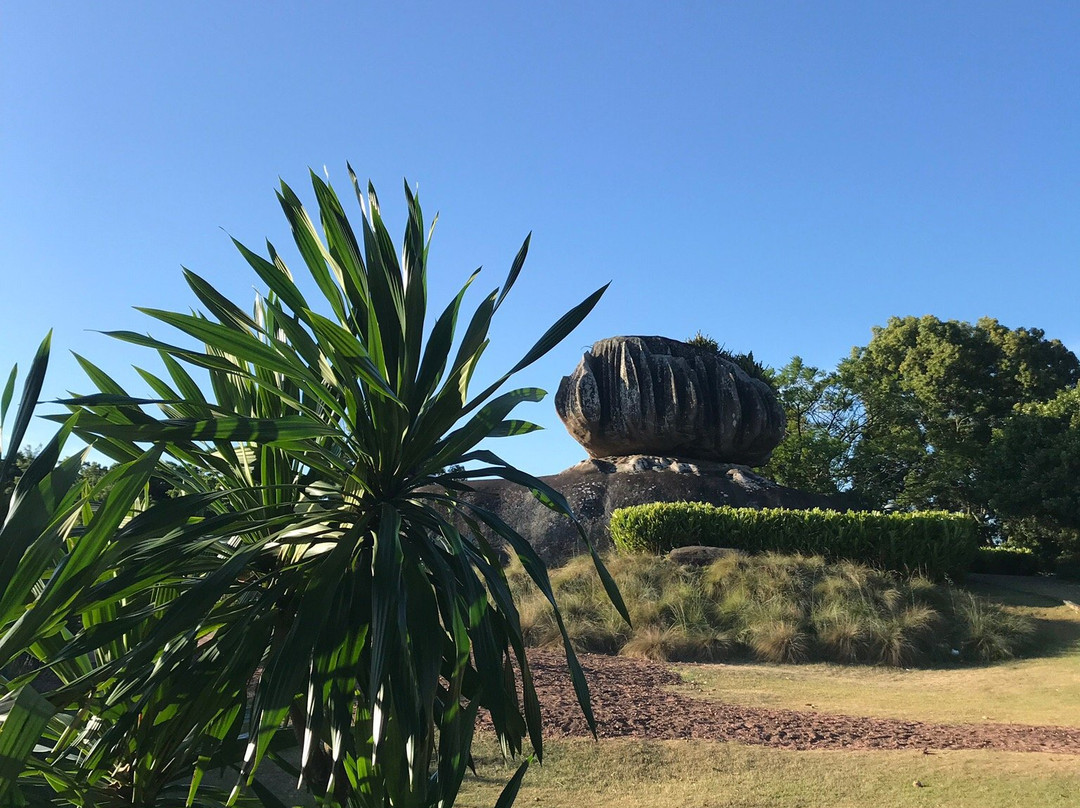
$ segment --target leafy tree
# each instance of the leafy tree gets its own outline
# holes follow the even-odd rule
[[[861,412],[851,392],[842,385],[838,376],[804,364],[801,357],[795,356],[780,370],[770,372],[772,383],[787,414],[787,426],[785,438],[774,451],[763,473],[785,486],[833,496],[850,487],[848,460],[862,425]]]
[[[91,488],[95,489],[111,468],[96,461],[91,461],[87,460],[81,464],[79,476],[79,481]]]
[[[165,417],[157,420],[100,368],[80,360],[100,392],[69,402],[78,414],[76,430],[117,463],[130,462],[148,441],[172,460],[157,469],[179,493],[207,503],[201,525],[232,533],[228,543],[210,542],[194,530],[130,548],[141,569],[167,570],[174,595],[162,608],[159,627],[125,659],[116,690],[134,697],[138,706],[100,740],[102,755],[138,759],[140,731],[199,696],[203,721],[192,734],[225,742],[241,728],[250,740],[241,773],[247,779],[274,750],[286,721],[302,743],[302,778],[321,800],[355,806],[452,805],[466,767],[477,710],[487,708],[506,752],[521,753],[526,734],[538,759],[543,753],[539,710],[518,617],[499,558],[480,526],[504,540],[549,600],[552,592],[543,563],[514,528],[468,498],[470,479],[493,475],[530,487],[545,504],[569,515],[569,506],[556,491],[502,461],[480,441],[532,431],[536,425],[508,417],[519,402],[540,400],[544,392],[530,387],[495,395],[507,379],[548,352],[588,314],[604,291],[600,289],[558,320],[511,369],[477,395],[468,391],[493,318],[520,272],[529,246],[526,239],[503,286],[486,295],[457,340],[454,331],[469,281],[424,334],[427,318],[426,274],[429,242],[418,202],[406,187],[409,216],[400,258],[386,230],[374,190],[353,183],[363,211],[358,239],[334,190],[312,173],[322,235],[288,185],[278,194],[318,299],[310,301],[272,244],[264,257],[237,243],[243,257],[269,288],[249,316],[192,271],[184,274],[206,313],[146,312],[205,345],[197,350],[126,332],[115,336],[160,352],[166,375],[143,372]],[[571,674],[588,722],[593,724],[584,677],[563,632]],[[627,614],[613,583],[594,552],[596,567],[617,608]],[[506,805],[516,793],[527,759],[503,792]],[[193,558],[211,566],[199,575],[185,569]],[[197,384],[189,366],[207,372],[210,386]],[[214,761],[207,757],[197,768],[195,783]]]
[[[109,471],[109,467],[95,461],[84,459],[80,464],[77,482],[90,488],[95,488]],[[41,453],[43,447],[27,445],[16,452],[12,476],[9,482],[9,487],[26,470]]]
[[[1005,532],[1010,542],[1039,550],[1048,562],[1062,552],[1080,552],[1080,453],[1080,389],[1074,387],[1061,391],[1049,401],[1028,403],[1019,407],[1016,413],[994,432],[992,447],[993,463],[989,473],[990,505],[1004,522]]]
[[[10,495],[18,479],[32,463],[35,458],[42,448],[28,445],[21,449],[17,449],[11,456],[12,460],[6,477],[0,485],[0,498],[6,498]],[[2,435],[0,433],[0,459],[3,459]],[[12,371],[12,380],[14,380],[17,369],[17,364]]]
[[[865,414],[864,426],[854,446],[850,466],[853,487],[871,503],[961,510],[985,517],[989,514],[990,448],[993,431],[1003,425],[1016,407],[1040,401],[1075,383],[1080,376],[1078,359],[1057,340],[1046,340],[1041,329],[1008,329],[988,317],[973,324],[927,317],[891,318],[885,327],[876,327],[869,345],[855,350],[839,367],[841,383],[856,396]]]

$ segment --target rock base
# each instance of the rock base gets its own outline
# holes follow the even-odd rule
[[[619,508],[656,502],[699,502],[736,507],[805,509],[810,508],[843,508],[835,499],[781,486],[757,474],[747,466],[646,455],[631,455],[588,459],[557,474],[539,478],[566,497],[592,542],[602,551],[611,548],[608,526],[612,512]],[[494,511],[529,541],[548,564],[558,564],[586,549],[572,523],[547,508],[528,491],[501,479],[474,481],[475,493],[471,495],[476,504]]]

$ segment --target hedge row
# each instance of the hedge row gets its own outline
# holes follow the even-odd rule
[[[1068,553],[1060,556],[1056,559],[1055,570],[1058,577],[1073,580],[1080,580],[1080,554],[1076,553]]]
[[[1029,576],[1037,575],[1040,570],[1039,557],[1030,548],[995,546],[993,547],[979,547],[969,570],[976,573]]]
[[[619,551],[664,553],[676,547],[699,545],[739,548],[748,552],[769,551],[823,556],[830,560],[847,559],[899,571],[919,571],[936,578],[961,574],[969,568],[979,543],[976,520],[968,516],[941,511],[906,513],[854,512],[718,507],[701,503],[654,503],[615,510],[610,521],[610,534]]]

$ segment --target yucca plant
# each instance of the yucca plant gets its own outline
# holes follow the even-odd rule
[[[117,663],[127,645],[152,622],[152,607],[145,599],[152,589],[139,586],[140,594],[132,598],[114,589],[108,594],[108,582],[127,542],[145,537],[149,519],[128,519],[158,461],[157,452],[141,455],[109,473],[89,494],[77,480],[87,450],[60,460],[71,428],[68,422],[17,477],[14,457],[38,400],[50,352],[50,337],[45,338],[30,365],[7,447],[0,443],[0,805],[79,803],[88,798],[97,805],[137,803],[138,789],[107,771],[82,767],[81,757],[89,748],[89,725],[104,726],[123,712],[127,703],[121,700],[108,711],[100,709],[111,686],[110,663]],[[181,747],[164,742],[174,720],[162,727],[148,772],[165,784],[170,778],[169,769],[186,759]],[[143,618],[119,631],[110,626],[108,642],[75,650],[76,637],[111,622],[122,610],[143,612]],[[18,367],[14,366],[0,397],[0,429],[4,426],[13,397]],[[189,772],[173,772],[182,784]],[[192,767],[199,754],[187,758]]]
[[[23,640],[16,648],[9,634],[27,607],[17,596],[17,577],[20,572],[20,561],[35,544],[41,545],[55,514],[70,515],[71,503],[60,504],[75,481],[70,464],[63,470],[55,468],[60,440],[59,436],[40,452],[23,475],[17,474],[16,455],[36,405],[47,368],[50,334],[40,346],[24,383],[22,396],[9,436],[5,428],[18,377],[18,365],[12,368],[0,397],[0,802],[16,802],[20,797],[17,780],[33,767],[32,755],[56,710],[29,681],[18,681],[18,674],[23,672],[30,643]],[[44,547],[44,566],[55,559],[56,547]],[[27,576],[25,587],[37,585],[40,576]]]
[[[152,540],[166,541],[190,528],[185,517],[206,506],[204,501],[176,500],[163,519],[160,510],[145,509],[144,489],[158,462],[158,450],[142,453],[113,469],[90,491],[77,481],[88,450],[60,459],[75,419],[63,426],[16,480],[13,450],[21,441],[38,400],[47,365],[51,338],[42,342],[26,377],[7,448],[0,444],[0,687],[0,805],[93,804],[97,805],[168,804],[160,798],[173,790],[184,804],[191,770],[201,757],[240,760],[237,754],[219,754],[223,745],[191,730],[202,725],[205,701],[192,701],[158,720],[152,743],[142,743],[138,757],[94,763],[96,740],[137,703],[115,693],[115,675],[130,651],[154,626],[160,599],[168,590],[168,572],[143,567],[134,586],[117,569],[133,548]],[[0,428],[5,424],[18,376],[15,366],[0,397]],[[197,533],[205,537],[209,532],[200,524]],[[214,804],[212,793],[204,804]]]
[[[605,290],[599,289],[559,319],[512,368],[475,396],[469,391],[492,321],[524,265],[529,238],[515,258],[505,283],[484,298],[459,337],[455,327],[472,276],[426,332],[428,232],[417,200],[406,185],[408,220],[400,257],[386,229],[373,187],[364,192],[349,169],[361,210],[359,238],[332,187],[312,173],[322,233],[284,182],[278,195],[311,282],[304,289],[269,242],[265,258],[237,242],[238,250],[267,287],[250,316],[190,270],[184,275],[205,310],[194,314],[144,310],[203,345],[195,349],[128,332],[113,335],[160,352],[166,374],[142,373],[159,399],[131,397],[100,368],[82,361],[99,392],[67,401],[80,416],[74,429],[116,460],[131,460],[150,442],[171,461],[158,469],[178,491],[209,495],[205,518],[236,532],[214,569],[182,582],[160,625],[130,657],[119,688],[140,698],[140,710],[98,747],[138,754],[130,739],[146,721],[191,697],[191,683],[237,696],[228,709],[215,706],[205,715],[204,733],[230,732],[238,715],[248,742],[242,777],[249,779],[285,730],[301,740],[300,780],[326,803],[365,806],[452,806],[467,764],[477,711],[486,708],[507,754],[521,753],[526,736],[537,759],[543,751],[539,710],[516,608],[491,537],[506,544],[554,606],[547,570],[528,542],[495,514],[469,500],[469,480],[493,475],[529,487],[546,505],[571,516],[561,494],[503,461],[480,441],[533,431],[536,425],[508,417],[516,405],[545,395],[534,387],[498,394],[508,378],[546,354],[588,314]],[[174,568],[204,551],[193,533],[166,545],[143,546],[138,564]],[[590,726],[593,722],[585,680],[563,631],[573,683]],[[598,575],[621,613],[627,611],[596,553]],[[499,801],[511,803],[528,762],[527,757]],[[192,794],[212,762],[204,760],[195,773]],[[146,405],[158,404],[165,418],[149,415]]]
[[[78,614],[78,602],[96,577],[97,545],[110,533],[117,509],[91,517],[92,528],[79,553],[73,552],[75,531],[85,527],[84,501],[77,477],[83,458],[79,453],[60,461],[60,454],[71,429],[60,429],[21,474],[16,464],[17,452],[36,407],[48,365],[51,334],[42,341],[27,373],[10,432],[5,431],[18,377],[18,364],[12,368],[0,398],[0,804],[21,805],[43,785],[42,774],[48,770],[60,791],[71,785],[62,769],[50,766],[49,760],[70,722],[63,708],[78,708],[95,686],[92,681],[79,693],[66,698],[55,696],[56,676],[40,682],[43,657],[64,644],[71,619]]]

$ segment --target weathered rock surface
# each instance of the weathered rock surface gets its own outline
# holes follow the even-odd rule
[[[635,455],[586,460],[559,473],[540,479],[566,496],[592,542],[602,551],[611,547],[608,529],[611,513],[618,508],[654,502],[701,502],[738,507],[837,508],[838,504],[828,498],[781,486],[756,474],[745,466],[653,456]],[[527,490],[501,480],[474,480],[472,497],[478,505],[493,510],[530,542],[548,564],[557,564],[586,549],[571,522],[548,509]]]
[[[748,555],[744,551],[734,548],[726,548],[696,545],[677,547],[667,553],[667,559],[682,566],[697,567],[703,567],[711,565],[715,561],[731,556],[742,557]]]
[[[739,366],[708,349],[657,336],[624,336],[601,340],[594,344],[571,375],[562,379],[554,404],[569,433],[595,458],[636,454],[649,454],[755,466],[763,465],[784,435],[786,416],[773,390],[765,382],[750,377]]]

